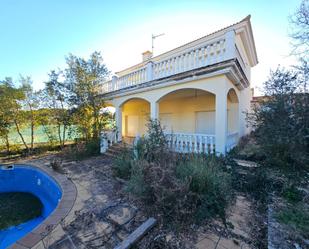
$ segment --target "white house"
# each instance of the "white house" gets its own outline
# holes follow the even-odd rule
[[[258,62],[250,19],[250,15],[239,22],[157,56],[153,57],[150,51],[143,53],[143,60],[138,64],[116,73],[112,80],[104,83],[102,89],[102,96],[116,109],[116,124],[118,128],[118,142],[127,137],[143,136],[146,131],[146,123],[149,118],[160,120],[167,134],[173,134],[169,145],[179,151],[206,152],[210,149],[223,154],[237,144],[239,138],[250,131],[246,127],[244,112],[249,110],[252,97],[250,86],[250,75],[251,67],[255,66]]]

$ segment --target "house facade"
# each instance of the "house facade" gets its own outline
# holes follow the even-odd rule
[[[143,54],[143,62],[119,72],[109,81],[103,84],[101,93],[107,104],[115,107],[115,112],[117,131],[117,140],[121,141],[125,138],[133,138],[137,136],[143,136],[146,132],[146,124],[149,119],[159,119],[167,135],[171,147],[180,152],[205,152],[214,151],[224,154],[237,144],[239,138],[249,132],[246,125],[244,112],[249,111],[252,97],[250,86],[250,70],[258,63],[254,40],[249,16],[239,22],[220,30],[155,57],[148,51]]]

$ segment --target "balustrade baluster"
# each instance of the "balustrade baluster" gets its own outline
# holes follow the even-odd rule
[[[204,66],[205,58],[205,47],[202,47],[200,51],[200,59],[199,57],[200,62],[199,66],[202,67]]]
[[[195,57],[194,64],[194,68],[198,68],[199,66],[199,55],[200,49],[198,49],[200,48],[196,49],[194,53]]]
[[[208,45],[206,49],[206,63],[204,64],[209,65],[210,64],[211,56],[212,56],[211,53],[211,45]]]
[[[158,65],[158,78],[161,78],[162,74],[162,63],[161,61]]]
[[[210,137],[210,153],[213,153],[213,143],[214,145],[213,137]]]
[[[194,138],[194,152],[197,153],[198,151],[198,136],[195,135]]]
[[[166,72],[165,76],[169,76],[170,74],[170,61],[169,58],[166,62]]]
[[[176,64],[177,60],[175,56],[173,59],[172,69],[172,73],[175,74],[176,74]]]

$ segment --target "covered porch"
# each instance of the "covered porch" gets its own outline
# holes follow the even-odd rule
[[[147,131],[147,123],[150,118],[159,120],[168,140],[168,146],[175,151],[185,153],[189,152],[202,153],[209,153],[218,152],[223,154],[231,149],[237,144],[239,137],[239,101],[235,90],[231,88],[227,93],[221,94],[215,94],[205,90],[194,88],[186,88],[168,92],[155,101],[152,101],[145,98],[130,98],[117,107],[115,116],[118,129],[118,141],[124,140],[132,142],[135,137],[140,137],[146,135]]]

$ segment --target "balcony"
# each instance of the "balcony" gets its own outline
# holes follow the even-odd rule
[[[232,29],[224,32],[222,31],[199,39],[175,49],[161,55],[157,56],[135,66],[118,73],[120,76],[113,76],[112,80],[102,83],[101,94],[105,94],[117,91],[123,89],[128,89],[149,82],[155,81],[194,70],[206,68],[209,66],[219,64],[223,62],[233,61],[238,68],[238,71],[242,74],[245,81],[249,81],[250,68],[246,65],[238,47],[235,36],[236,36],[235,31]]]

